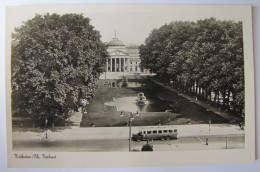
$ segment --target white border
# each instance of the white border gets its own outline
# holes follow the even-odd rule
[[[251,137],[250,135],[254,135],[254,131],[249,130],[251,131],[250,132],[248,136]],[[252,72],[250,75],[247,76],[252,79],[253,75],[254,76]],[[254,104],[254,100],[253,102],[252,100],[250,104]],[[254,87],[252,86],[251,89],[254,90]],[[249,93],[251,92],[247,92],[247,96]],[[252,65],[248,68],[253,67]],[[218,154],[214,154],[214,156],[216,155]],[[181,164],[179,165],[183,165],[185,164]],[[246,81],[247,83],[249,82],[247,81]],[[247,120],[246,123],[248,123]],[[248,129],[245,130],[248,131]],[[237,155],[240,156],[242,155]],[[251,84],[253,85],[255,84]],[[249,24],[250,24],[250,23],[249,22]],[[248,25],[247,24],[247,26],[248,26]],[[249,42],[249,44],[250,44],[250,43]],[[248,63],[249,63],[249,62],[248,61]],[[250,63],[251,63],[251,62],[250,61]],[[247,136],[247,133],[246,134]],[[242,153],[243,153],[243,152],[242,151]],[[196,159],[196,158],[195,157],[195,159]],[[198,159],[198,158],[197,157],[197,159]]]

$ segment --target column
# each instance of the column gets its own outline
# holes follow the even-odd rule
[[[106,72],[108,72],[108,62],[109,58],[107,58],[106,63]]]
[[[112,72],[112,58],[110,56],[110,72]]]
[[[114,67],[115,65],[114,69],[116,73],[116,60],[117,62],[116,58],[114,58],[115,62],[114,60]]]
[[[128,64],[128,59],[126,57],[125,62],[126,72],[128,72],[128,67],[127,62]]]
[[[123,58],[123,72],[125,72],[125,58]]]
[[[121,58],[119,58],[119,72],[121,72]]]

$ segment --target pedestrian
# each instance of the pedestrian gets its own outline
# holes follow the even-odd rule
[[[244,123],[242,122],[240,123],[241,127],[240,126],[241,130],[244,130]]]

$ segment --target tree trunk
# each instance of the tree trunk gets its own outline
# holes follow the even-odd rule
[[[192,88],[192,92],[194,95],[195,91],[195,83],[194,81]]]
[[[198,85],[196,83],[196,88],[195,89],[196,93],[195,93],[197,97],[198,93]]]
[[[226,101],[225,96],[226,98],[226,91],[225,89],[222,93],[223,99],[223,103],[222,103],[225,108]]]
[[[211,89],[209,92],[209,101],[211,102],[212,97],[211,93]]]
[[[219,93],[219,92],[218,90],[217,95],[218,99],[218,103],[217,103],[219,107],[220,102]]]
[[[228,95],[226,96],[228,96],[227,100],[227,104],[229,107],[228,108],[230,109],[229,103],[230,101],[230,90],[228,90]]]
[[[214,104],[216,104],[216,102],[217,96],[216,91],[214,91]]]
[[[232,101],[234,102],[236,98],[236,96],[233,92],[232,94]],[[232,110],[236,110],[236,106],[235,109]],[[234,108],[234,107],[233,106],[233,108]]]
[[[207,101],[207,93],[205,89],[203,89],[203,99]]]

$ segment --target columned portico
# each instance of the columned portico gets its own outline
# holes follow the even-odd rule
[[[126,47],[122,41],[116,38],[113,38],[108,44],[108,50],[110,57],[109,56],[106,62],[106,72],[139,72],[140,70],[139,66],[140,64],[140,58],[139,54],[138,47]]]
[[[127,58],[108,58],[106,62],[106,72],[123,72],[127,71]]]

